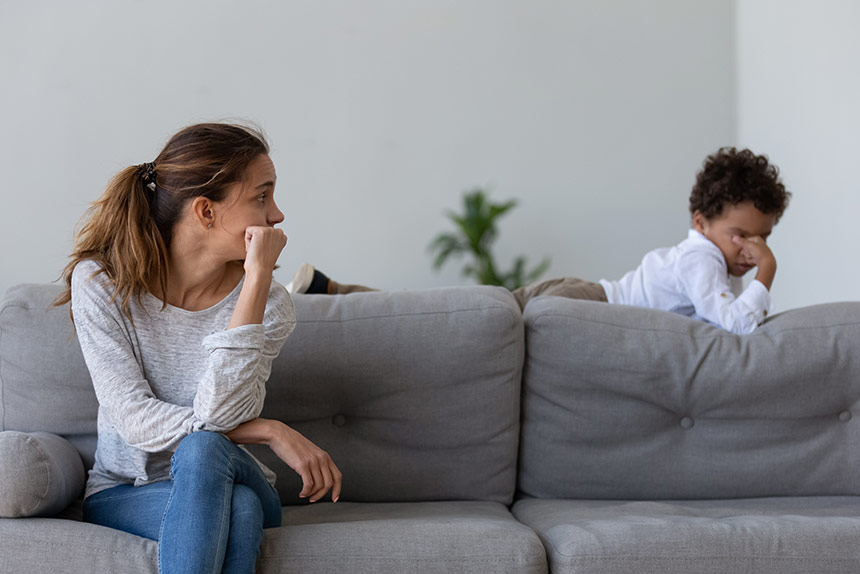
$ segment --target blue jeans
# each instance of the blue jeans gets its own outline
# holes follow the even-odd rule
[[[94,494],[85,501],[83,520],[158,541],[158,560],[160,574],[181,573],[254,573],[264,528],[281,526],[281,508],[278,494],[265,478],[260,468],[249,455],[221,434],[196,431],[182,441],[173,456],[169,480],[142,486],[120,485]]]

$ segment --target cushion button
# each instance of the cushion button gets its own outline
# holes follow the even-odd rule
[[[690,417],[686,417],[686,416],[681,419],[680,424],[680,425],[683,429],[687,430],[691,429],[694,425],[694,420]]]
[[[332,417],[332,422],[335,426],[340,427],[344,426],[346,422],[346,417],[342,414],[337,414]]]
[[[850,411],[846,410],[846,411],[841,412],[838,417],[841,422],[847,422],[851,420],[853,415]]]

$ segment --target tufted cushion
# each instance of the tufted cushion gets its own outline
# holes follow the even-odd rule
[[[298,325],[274,363],[262,416],[282,419],[328,451],[344,475],[343,500],[384,502],[443,500],[483,500],[509,503],[514,493],[519,425],[520,386],[524,344],[522,316],[511,294],[502,288],[464,287],[415,291],[362,293],[339,296],[312,295],[294,296]],[[283,502],[297,501],[301,480],[266,448],[254,448],[252,452],[278,473],[278,488]]]
[[[49,516],[60,512],[81,494],[85,480],[83,463],[75,447],[59,436],[44,432],[28,433],[13,431],[2,431],[0,435],[0,517],[9,518],[32,516]]]
[[[97,402],[90,378],[74,333],[74,327],[68,313],[68,306],[51,307],[51,303],[60,292],[58,285],[31,285],[12,286],[0,302],[0,425],[0,430],[47,431],[62,435],[96,433]]]
[[[525,366],[519,488],[524,495],[543,498],[656,499],[729,498],[792,495],[860,495],[860,352],[860,303],[840,303],[803,308],[772,317],[750,335],[738,336],[698,321],[662,311],[548,297],[533,299],[525,310],[527,357]]]

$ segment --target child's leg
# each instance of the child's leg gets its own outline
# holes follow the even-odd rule
[[[533,284],[517,289],[512,292],[521,308],[524,309],[529,299],[542,295],[551,295],[569,298],[607,302],[605,291],[600,284],[586,281],[576,278],[569,277],[549,280]]]
[[[323,273],[306,262],[297,271],[292,280],[287,286],[287,290],[292,294],[318,294],[341,295],[356,292],[360,292],[377,291],[377,289],[355,284],[341,284],[332,280]]]

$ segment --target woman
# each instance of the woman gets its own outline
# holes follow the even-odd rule
[[[98,444],[85,495],[84,520],[158,541],[159,572],[253,572],[264,528],[280,526],[280,501],[273,486],[275,476],[236,444],[266,444],[304,479],[301,496],[317,502],[331,489],[333,501],[339,498],[342,475],[326,453],[283,423],[259,418],[272,362],[295,325],[292,302],[284,287],[272,280],[272,272],[287,238],[276,226],[284,220],[273,198],[276,176],[264,137],[254,129],[228,124],[198,124],[174,134],[154,162],[126,168],[113,179],[78,234],[71,260],[63,273],[67,288],[56,303],[71,302],[71,313],[99,403]]]

